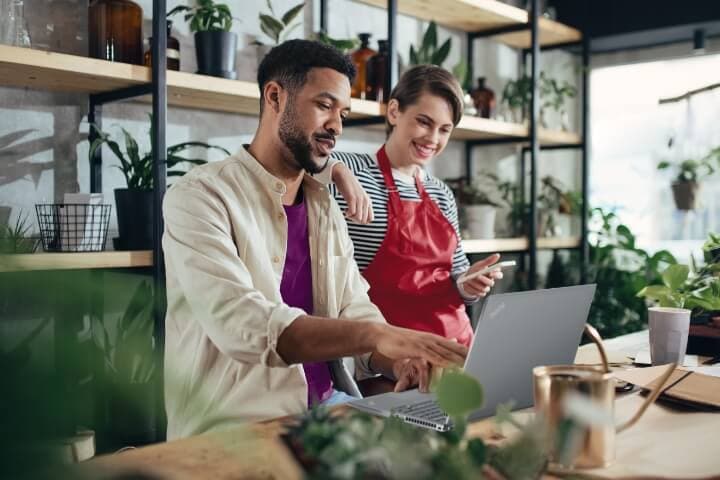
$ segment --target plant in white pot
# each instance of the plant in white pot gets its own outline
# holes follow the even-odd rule
[[[497,186],[497,175],[485,172],[481,172],[473,183],[469,183],[463,178],[446,180],[455,195],[469,237],[473,239],[490,239],[495,237],[495,221],[497,210],[502,204]]]
[[[690,278],[690,269],[687,265],[675,264],[669,266],[662,274],[663,285],[651,285],[645,287],[637,293],[637,297],[643,297],[654,301],[658,305],[648,308],[650,333],[651,358],[653,365],[674,362],[678,362],[681,366],[686,351],[690,318],[693,309],[712,311],[720,309],[720,278],[715,277],[707,281],[698,282],[695,278]]]
[[[658,170],[667,170],[675,165],[676,171],[675,178],[671,184],[673,195],[677,209],[685,211],[695,210],[697,206],[697,200],[699,196],[700,186],[700,182],[714,173],[716,169],[715,164],[720,165],[720,147],[716,147],[703,157],[698,160],[694,159],[685,159],[678,164],[674,164],[666,160],[659,162],[657,166]],[[672,146],[672,139],[669,144]]]
[[[216,3],[212,0],[196,0],[196,7],[181,5],[174,8],[168,13],[168,17],[181,12],[186,12],[184,20],[190,23],[190,29],[194,34],[198,69],[197,73],[231,79],[237,79],[237,73],[235,69],[237,46],[237,33],[230,32],[233,18],[229,8],[226,4]]]

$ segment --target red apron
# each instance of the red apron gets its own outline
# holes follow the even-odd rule
[[[419,175],[415,177],[416,186],[422,201],[402,201],[398,192],[384,146],[376,153],[389,195],[388,208],[388,228],[384,240],[370,265],[364,270],[363,275],[370,284],[369,296],[390,324],[411,329],[431,332],[469,346],[472,340],[472,330],[463,301],[450,274],[454,255],[458,242],[456,231],[424,188]]]

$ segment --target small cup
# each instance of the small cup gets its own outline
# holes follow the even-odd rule
[[[684,309],[663,307],[652,307],[648,309],[649,315],[649,329],[651,361],[652,365],[661,365],[671,363],[683,365],[687,344],[691,310]]]

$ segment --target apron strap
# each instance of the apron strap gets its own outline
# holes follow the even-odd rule
[[[390,162],[383,144],[376,154],[378,159],[380,169],[383,175],[385,185],[389,194],[390,203],[395,212],[400,213],[402,210],[402,204],[397,187],[392,172]],[[422,172],[418,171],[414,177],[416,188],[420,197],[422,202],[432,201],[423,184],[421,177]]]

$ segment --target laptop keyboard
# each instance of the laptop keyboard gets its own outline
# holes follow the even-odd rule
[[[446,423],[449,419],[448,415],[442,410],[440,408],[436,401],[431,399],[431,400],[424,401],[399,407],[393,410],[393,414],[418,418],[430,421],[436,423]]]

